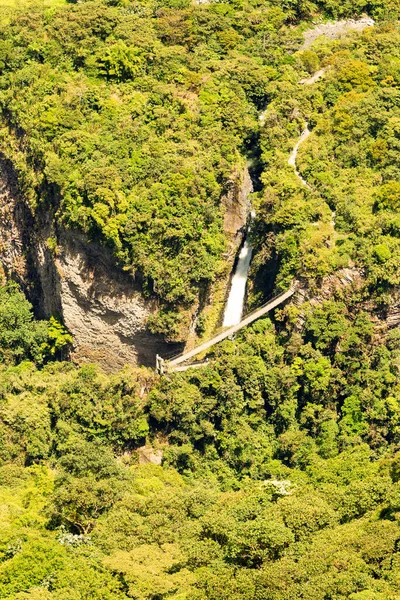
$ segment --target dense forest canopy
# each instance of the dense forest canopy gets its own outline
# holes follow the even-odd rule
[[[179,338],[179,310],[192,305],[202,287],[207,286],[224,268],[225,241],[221,200],[237,167],[244,164],[245,156],[260,131],[258,112],[275,97],[277,85],[287,87],[290,70],[296,78],[295,52],[301,47],[302,35],[294,25],[322,8],[331,17],[354,15],[351,3],[245,2],[198,4],[183,2],[82,2],[63,6],[31,4],[13,12],[0,23],[0,109],[2,114],[0,151],[14,163],[21,186],[33,211],[52,204],[60,225],[79,229],[110,247],[122,266],[140,281],[145,292],[158,298],[163,308],[152,322],[152,330]],[[396,14],[396,2],[358,3],[356,13],[368,9],[375,17],[388,18]]]
[[[167,305],[154,327],[163,331],[171,325],[167,306],[176,314],[176,303],[184,305],[194,302],[200,285],[211,281],[221,269],[225,242],[222,227],[221,197],[236,166],[243,163],[242,151],[258,127],[257,110],[267,102],[266,85],[277,76],[276,67],[296,41],[296,35],[286,26],[287,15],[278,7],[250,5],[237,9],[228,4],[163,6],[156,2],[112,5],[95,1],[68,6],[58,11],[29,8],[3,26],[0,54],[0,103],[4,119],[1,134],[2,153],[13,159],[34,210],[51,196],[58,205],[57,218],[68,227],[81,228],[93,239],[99,239],[112,248],[122,265],[141,280],[145,291],[155,294]],[[262,56],[263,38],[267,32],[269,41],[266,56]]]
[[[400,596],[400,333],[386,318],[397,308],[400,191],[399,144],[400,35],[398,2],[224,2],[199,5],[173,0],[167,2],[95,2],[4,5],[0,34],[1,155],[13,162],[25,200],[34,212],[53,206],[59,226],[83,229],[91,239],[101,240],[164,306],[153,328],[164,332],[175,319],[177,307],[191,304],[203,282],[212,281],[220,267],[225,246],[221,197],[235,169],[253,152],[260,175],[259,188],[252,198],[258,213],[252,236],[255,254],[249,303],[257,304],[263,294],[257,286],[272,258],[277,262],[277,288],[283,288],[296,276],[314,297],[312,303],[290,304],[216,347],[206,368],[160,377],[143,368],[128,368],[109,376],[90,364],[80,368],[61,360],[71,338],[59,320],[34,321],[31,307],[15,284],[1,282],[0,300],[0,598],[11,600],[346,600],[398,600]],[[303,50],[301,33],[315,20],[356,16],[366,11],[376,20],[375,26],[335,41],[320,40]],[[310,187],[300,183],[287,159],[306,122],[312,133],[299,149],[298,168]],[[358,274],[351,285],[340,284],[344,268]],[[298,83],[323,68],[325,75],[313,84]],[[162,465],[142,464],[149,451],[162,459]],[[326,280],[340,282],[321,296]]]
[[[398,265],[399,250],[396,202],[399,180],[397,125],[400,107],[399,84],[399,52],[400,34],[397,24],[389,22],[366,29],[362,35],[349,36],[342,42],[316,44],[314,50],[306,50],[295,54],[304,72],[324,68],[325,76],[313,85],[298,85],[299,69],[288,67],[285,77],[285,86],[278,90],[266,113],[266,125],[261,134],[262,159],[264,163],[265,192],[261,200],[257,243],[262,256],[276,250],[281,264],[279,277],[283,286],[295,275],[300,273],[308,277],[322,276],[352,263],[365,270],[371,293],[384,303],[391,298],[384,295],[399,282]],[[306,121],[313,132],[299,149],[298,164],[302,175],[310,185],[308,190],[295,176],[282,150],[289,152]]]

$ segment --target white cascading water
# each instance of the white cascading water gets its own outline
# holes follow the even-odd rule
[[[246,233],[246,237],[238,258],[237,265],[232,279],[231,286],[224,314],[223,325],[225,327],[232,326],[238,324],[241,320],[245,298],[248,272],[252,256],[252,249],[248,235],[250,231],[251,221]],[[309,185],[301,175],[297,168],[296,161],[298,149],[311,133],[306,122],[305,128],[292,151],[287,163],[293,167],[297,176],[306,187],[310,189]],[[350,28],[362,29],[367,26],[374,26],[374,21],[368,18],[357,21],[340,21],[341,25]],[[310,84],[314,83],[324,75],[326,70],[322,69],[310,77],[299,82],[303,84]],[[264,126],[266,120],[267,110],[263,110],[259,116],[260,125]],[[334,227],[335,221],[335,212],[332,212],[332,224]],[[199,4],[201,3],[208,2],[208,0],[198,0]],[[321,34],[325,33],[322,29],[326,25],[321,25]],[[328,26],[337,26],[336,22]],[[256,215],[252,211],[251,218]]]
[[[240,252],[234,274],[232,278],[230,290],[224,314],[223,325],[225,327],[236,325],[241,321],[245,298],[247,281],[249,268],[252,256],[252,247],[249,239],[249,235],[251,226],[251,220],[246,233],[246,237]],[[251,219],[255,217],[255,212],[251,212]]]
[[[240,252],[234,274],[232,278],[231,286],[224,314],[223,326],[228,327],[240,323],[242,316],[246,293],[246,288],[249,268],[252,256],[252,247],[249,239],[249,235],[252,221],[256,214],[252,211],[248,230],[247,228],[246,237]],[[288,160],[289,165],[293,166],[296,174],[305,186],[309,187],[308,183],[303,179],[297,169],[296,164],[297,153],[300,146],[307,138],[311,134],[307,122],[305,128],[295,146]],[[260,116],[261,121],[264,117],[263,112]]]

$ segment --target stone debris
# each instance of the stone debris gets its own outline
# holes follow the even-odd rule
[[[160,449],[156,449],[150,446],[146,445],[135,449],[139,456],[139,464],[148,464],[161,465],[163,457],[163,451]]]
[[[363,17],[357,20],[352,19],[323,23],[318,25],[314,28],[304,32],[304,42],[301,48],[303,50],[311,46],[315,40],[322,36],[326,37],[333,40],[345,35],[353,30],[358,31],[363,31],[366,27],[370,27],[374,26],[375,22],[371,17]]]
[[[289,495],[293,493],[293,488],[292,484],[290,480],[269,480],[264,480],[262,486],[267,487],[271,486],[275,488],[274,491],[277,495],[285,496]]]

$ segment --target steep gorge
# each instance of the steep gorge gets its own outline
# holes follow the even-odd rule
[[[98,362],[107,370],[117,369],[127,362],[153,365],[156,354],[171,350],[162,337],[152,335],[146,325],[148,317],[157,310],[157,299],[143,297],[140,283],[119,268],[106,248],[88,240],[83,234],[56,226],[52,206],[42,205],[34,217],[19,194],[16,178],[9,163],[2,161],[0,175],[1,196],[0,217],[2,224],[0,235],[0,260],[6,272],[19,281],[34,305],[38,316],[43,317],[58,314],[74,336],[73,359],[77,362]],[[206,317],[208,331],[212,331],[221,317],[233,265],[243,239],[243,233],[249,211],[248,195],[251,190],[251,181],[247,168],[233,172],[226,195],[221,199],[227,248],[224,258],[225,268],[215,283],[200,291],[199,299],[188,316],[185,335],[189,345],[196,336],[196,326],[201,315]]]
[[[155,302],[144,298],[139,285],[118,267],[108,251],[97,243],[89,242],[84,234],[55,227],[51,207],[39,210],[33,215],[19,194],[16,177],[9,163],[3,160],[0,164],[0,216],[1,220],[0,237],[0,261],[6,273],[18,281],[33,304],[38,317],[47,318],[53,314],[60,316],[75,338],[71,358],[77,362],[97,362],[106,370],[115,370],[127,363],[154,364],[154,354],[167,346],[161,337],[152,335],[146,328],[146,320],[155,308]]]
[[[37,317],[46,318],[52,315],[59,315],[75,339],[70,358],[79,364],[85,362],[97,362],[106,371],[117,370],[127,363],[154,366],[156,353],[164,354],[175,350],[179,345],[166,343],[163,337],[151,333],[146,325],[148,317],[156,311],[158,304],[156,298],[146,298],[143,294],[140,284],[118,266],[109,250],[97,243],[89,241],[83,233],[69,230],[55,225],[54,212],[51,206],[42,207],[33,215],[18,190],[17,178],[10,163],[3,158],[0,162],[0,262],[7,275],[18,281],[33,304]],[[242,240],[242,230],[246,223],[248,209],[246,201],[251,183],[246,169],[233,175],[228,192],[222,199],[224,215],[224,230],[227,237],[226,278],[230,274],[236,254]],[[212,288],[206,292],[205,305],[212,303],[216,292]],[[226,284],[225,275],[219,282]],[[197,311],[205,308],[198,303]]]

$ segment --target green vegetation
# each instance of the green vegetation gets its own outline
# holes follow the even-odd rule
[[[283,37],[277,49],[276,64],[293,35],[284,24],[285,17],[282,11],[271,8],[264,17],[261,7],[249,7],[250,13],[225,5],[174,9],[153,3],[116,6],[92,2],[67,7],[59,12],[46,12],[33,8],[27,16],[25,11],[1,32],[0,63],[0,107],[3,113],[3,127],[0,133],[1,149],[16,164],[21,184],[32,207],[38,211],[51,193],[59,204],[58,218],[65,226],[82,228],[86,233],[110,246],[123,266],[142,281],[144,292],[157,295],[164,304],[158,320],[153,320],[152,329],[172,336],[170,312],[176,317],[176,302],[184,307],[195,301],[200,285],[207,285],[221,269],[224,244],[220,199],[234,166],[243,161],[239,152],[257,127],[257,108],[266,102],[265,86],[276,74],[275,68],[250,52],[262,31],[257,21],[270,22],[274,39],[281,30]],[[254,27],[244,26],[253,13]]]
[[[285,83],[277,90],[266,114],[266,123],[261,138],[265,191],[260,201],[260,215],[255,242],[261,257],[275,252],[280,265],[279,281],[284,288],[296,273],[314,279],[351,264],[365,271],[370,294],[381,303],[390,302],[388,294],[392,286],[399,284],[398,261],[400,251],[397,221],[399,182],[397,122],[399,118],[399,88],[398,51],[400,32],[397,24],[386,22],[359,35],[353,34],[340,41],[318,43],[314,50],[295,53],[296,61],[286,69]],[[306,121],[313,132],[299,149],[298,164],[302,175],[310,185],[310,190],[302,185],[287,162],[287,157]],[[299,86],[298,81],[311,70],[323,67],[326,75],[315,84]],[[263,262],[255,260],[254,268],[263,267]]]
[[[72,342],[72,337],[56,317],[51,317],[48,322],[34,320],[31,306],[15,283],[10,282],[5,285],[0,285],[0,363],[11,364],[26,359],[31,360],[37,364],[41,364],[50,358],[61,358],[62,354]]]
[[[380,343],[376,326],[353,295],[308,310],[302,335],[288,324],[278,332],[267,318],[256,323],[235,340],[222,343],[209,367],[160,379],[143,369],[129,369],[109,377],[88,366],[77,369],[69,363],[50,363],[39,371],[29,362],[2,369],[0,414],[2,523],[0,539],[0,598],[93,599],[155,598],[242,599],[326,598],[395,599],[400,597],[398,570],[399,457],[396,451],[400,442],[399,337],[396,330]],[[136,448],[147,442],[164,451],[163,466],[139,465]]]
[[[317,2],[236,2],[199,5],[171,2],[85,2],[50,8],[13,9],[9,26],[0,28],[0,64],[1,152],[13,162],[26,201],[34,212],[56,207],[58,227],[78,227],[111,248],[122,265],[142,282],[146,293],[158,296],[162,306],[151,327],[176,340],[182,333],[179,317],[220,270],[225,244],[220,200],[233,169],[244,162],[249,146],[259,147],[262,189],[253,195],[258,214],[254,230],[253,280],[261,279],[271,257],[278,262],[277,287],[285,287],[294,275],[317,291],[323,277],[345,267],[358,267],[357,285],[339,286],[325,301],[288,306],[216,347],[206,368],[159,377],[144,368],[128,368],[109,376],[90,364],[80,368],[61,360],[72,338],[55,316],[47,322],[34,321],[31,307],[13,282],[0,286],[0,598],[15,600],[400,600],[400,432],[400,333],[385,323],[387,306],[394,304],[399,277],[398,211],[400,206],[399,132],[400,40],[397,2]],[[321,41],[302,52],[300,33],[308,18],[349,16],[367,9],[378,21],[376,28],[335,41]],[[307,120],[312,133],[298,153],[298,169],[311,187],[304,187],[286,161]],[[150,451],[163,453],[162,465],[140,464]],[[298,82],[322,67],[325,77],[310,86]],[[268,103],[263,126],[257,112]],[[256,304],[260,292],[255,286],[250,299]]]
[[[144,2],[83,2],[54,9],[31,4],[28,12],[24,4],[8,24],[0,27],[0,151],[12,161],[19,177],[19,183],[32,210],[40,211],[51,201],[57,209],[58,224],[79,229],[110,247],[122,266],[141,282],[145,293],[158,297],[163,308],[150,327],[174,340],[185,336],[183,313],[198,297],[199,289],[210,284],[222,269],[225,240],[222,228],[221,200],[232,172],[245,161],[243,155],[259,132],[257,111],[278,94],[281,102],[291,96],[290,75],[295,89],[294,51],[301,45],[301,35],[292,25],[320,8],[335,16],[353,14],[350,4],[298,3],[244,2],[191,5],[188,0],[163,5],[155,0]],[[358,2],[358,13],[367,8],[376,16],[392,16],[397,6]]]

